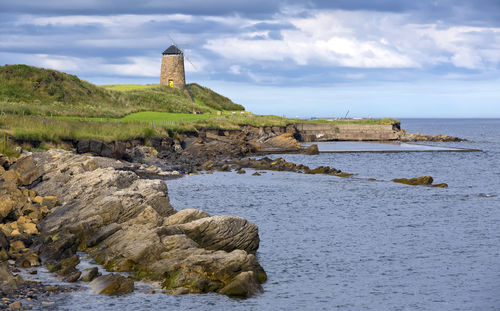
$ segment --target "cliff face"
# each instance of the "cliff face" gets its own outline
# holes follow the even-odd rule
[[[400,128],[396,125],[352,124],[332,124],[310,123],[295,124],[296,135],[300,141],[305,142],[330,141],[340,140],[341,141],[375,141],[398,140],[401,133]]]

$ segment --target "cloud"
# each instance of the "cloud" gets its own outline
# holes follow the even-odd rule
[[[294,28],[281,30],[281,39],[269,38],[266,31],[254,32],[241,32],[236,36],[230,36],[208,40],[204,47],[226,59],[247,63],[292,61],[299,66],[311,65],[333,67],[376,68],[419,68],[449,63],[455,66],[470,69],[481,69],[490,66],[497,66],[500,61],[500,53],[493,53],[500,51],[500,28],[442,26],[434,24],[406,24],[406,14],[333,11],[317,11],[313,14],[302,18],[283,16],[279,17],[288,21]]]
[[[270,1],[271,8],[261,14],[248,14],[243,12],[249,4],[233,4],[220,0],[213,3],[212,14],[199,15],[208,5],[192,0],[188,3],[200,6],[199,10],[187,10],[187,3],[166,4],[161,1],[144,1],[142,6],[131,1],[130,7],[137,9],[134,13],[116,14],[127,11],[120,6],[111,14],[107,14],[109,3],[76,1],[72,10],[64,11],[70,7],[66,2],[48,1],[47,7],[55,6],[51,14],[36,12],[23,0],[18,0],[19,4],[2,4],[2,9],[17,10],[25,6],[26,11],[19,15],[0,12],[0,53],[12,55],[8,59],[26,59],[28,64],[51,66],[80,75],[107,76],[113,74],[126,77],[135,76],[153,80],[158,71],[162,51],[170,45],[172,37],[195,66],[186,60],[186,71],[191,79],[221,79],[280,85],[295,83],[315,85],[345,83],[352,81],[415,79],[454,75],[478,79],[498,76],[500,61],[500,28],[491,25],[485,26],[456,25],[438,21],[428,22],[424,15],[433,16],[432,10],[440,10],[448,1],[397,2],[385,0],[365,2],[361,1]],[[450,5],[449,10],[459,14],[468,3],[458,0],[456,6]],[[479,1],[477,6],[492,7],[492,2]],[[84,14],[90,8],[89,3],[102,9]],[[44,64],[39,55],[45,55]],[[25,55],[38,55],[31,58]]]

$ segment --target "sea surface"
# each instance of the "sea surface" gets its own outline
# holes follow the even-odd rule
[[[298,155],[271,155],[312,167],[327,165],[356,175],[348,178],[280,172],[269,172],[252,177],[253,169],[242,175],[231,172],[189,176],[167,182],[171,203],[176,209],[199,208],[213,215],[239,215],[258,225],[261,242],[257,256],[268,275],[263,294],[247,299],[233,299],[217,294],[173,296],[138,291],[132,295],[116,298],[91,296],[85,290],[69,294],[57,304],[59,309],[76,310],[355,310],[500,310],[500,119],[406,119],[401,125],[409,132],[452,135],[467,138],[469,142],[431,144],[435,146],[480,149],[484,152],[376,153],[326,153],[314,156]],[[448,189],[404,185],[391,182],[393,178],[422,176],[431,175],[437,183],[448,183]]]

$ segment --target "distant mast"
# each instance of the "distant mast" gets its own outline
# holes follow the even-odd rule
[[[181,88],[185,87],[185,78],[184,61],[184,57],[183,52],[174,45],[172,45],[162,53],[161,73],[160,78],[160,85],[166,85],[172,87],[177,87]]]

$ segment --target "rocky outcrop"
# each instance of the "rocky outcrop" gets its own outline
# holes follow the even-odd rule
[[[237,296],[249,296],[257,292],[267,276],[254,255],[259,245],[258,228],[243,218],[232,216],[211,216],[202,211],[190,209],[178,212],[173,209],[169,202],[167,187],[162,180],[142,179],[132,171],[117,169],[103,165],[94,157],[77,155],[63,151],[49,150],[36,159],[42,173],[41,181],[33,188],[41,196],[56,195],[59,205],[52,208],[51,213],[40,224],[42,250],[41,257],[58,271],[65,270],[61,263],[73,258],[77,249],[87,251],[91,257],[111,271],[134,271],[135,277],[161,281],[164,287],[172,293],[191,292],[195,293],[210,292],[233,293],[223,288],[247,288],[247,293],[238,292]]]
[[[402,132],[401,130],[401,136],[399,140],[405,142],[418,142],[416,141],[425,142],[461,142],[466,141],[468,140],[462,138],[450,136],[439,134],[435,135],[431,135],[416,133],[408,133],[403,130]]]
[[[279,158],[274,160],[266,157],[260,159],[248,158],[242,159],[240,160],[236,159],[232,161],[234,166],[239,167],[251,168],[259,170],[285,171],[292,172],[310,174],[322,174],[333,175],[341,177],[346,177],[344,173],[340,170],[326,166],[322,166],[312,169],[305,165],[301,164],[296,164],[292,162],[289,162],[282,158]],[[347,175],[352,176],[352,173]]]
[[[301,150],[301,146],[299,142],[295,138],[293,133],[287,133],[272,137],[266,139],[261,142],[258,141],[253,144],[258,152],[284,152],[297,151]]]

